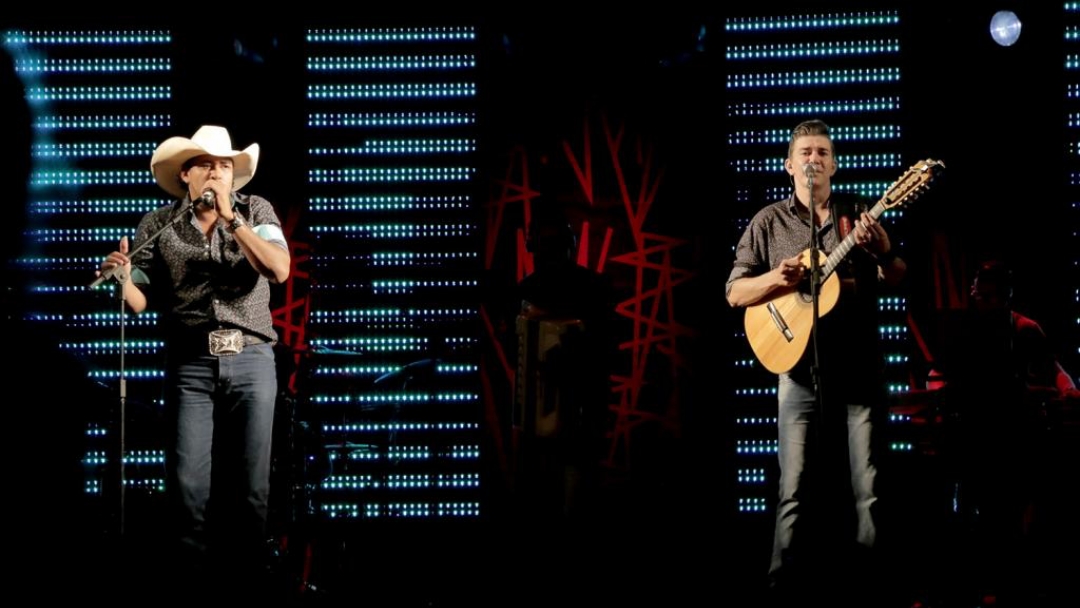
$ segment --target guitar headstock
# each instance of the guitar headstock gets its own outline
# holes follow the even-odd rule
[[[927,159],[918,162],[911,167],[904,175],[891,185],[879,203],[887,209],[917,198],[929,185],[939,171],[945,168],[943,162],[931,159]]]

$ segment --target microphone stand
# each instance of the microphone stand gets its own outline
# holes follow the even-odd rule
[[[119,395],[118,434],[119,453],[118,460],[118,533],[120,538],[125,537],[126,511],[126,481],[124,460],[126,436],[126,407],[127,393],[125,369],[125,327],[126,301],[124,295],[124,286],[130,278],[122,265],[104,270],[89,286],[92,290],[110,279],[115,280],[117,287],[116,291],[119,304],[119,361],[118,384]],[[192,203],[188,202],[172,219],[127,255],[130,258],[154,243],[162,233],[187,215],[187,211],[191,209]]]
[[[820,364],[818,343],[819,305],[821,276],[821,267],[819,259],[818,234],[816,222],[816,208],[813,191],[814,182],[812,164],[803,169],[806,175],[808,191],[810,223],[810,241],[808,249],[810,258],[810,283],[812,306],[811,338],[813,355],[811,366],[811,377],[816,403],[820,418],[824,420],[825,412],[823,411],[824,403],[823,393],[821,385]],[[821,429],[820,423],[817,428]]]

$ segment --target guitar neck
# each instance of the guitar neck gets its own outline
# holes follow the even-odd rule
[[[855,229],[853,228],[836,248],[829,254],[822,270],[822,281],[828,279],[855,245]],[[867,213],[876,221],[884,212],[886,208],[881,199]]]

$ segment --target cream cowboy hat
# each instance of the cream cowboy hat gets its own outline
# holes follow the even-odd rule
[[[223,127],[206,125],[201,127],[190,139],[182,137],[171,137],[158,146],[151,158],[151,169],[157,183],[167,192],[179,198],[187,196],[187,190],[178,177],[186,161],[201,155],[211,155],[216,157],[231,158],[233,162],[233,191],[238,190],[250,181],[256,171],[259,155],[259,144],[252,144],[242,151],[234,150],[227,130]]]

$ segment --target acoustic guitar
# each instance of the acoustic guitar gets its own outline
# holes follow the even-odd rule
[[[808,280],[797,286],[776,290],[766,299],[747,307],[744,320],[746,334],[756,357],[770,371],[777,374],[789,372],[802,357],[809,341],[813,322],[813,304]],[[913,200],[925,191],[939,170],[945,167],[940,161],[929,159],[916,163],[895,182],[867,213],[876,220],[887,210]],[[819,291],[819,317],[827,314],[839,300],[840,284],[835,270],[855,245],[855,232],[853,229],[828,256],[819,251],[821,285]],[[801,262],[806,268],[810,268],[810,249],[801,253]]]

